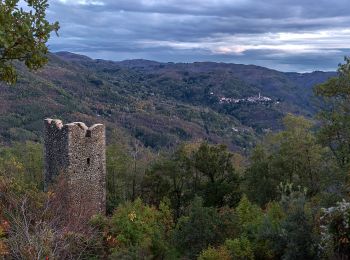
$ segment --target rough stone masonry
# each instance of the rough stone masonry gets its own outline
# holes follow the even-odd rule
[[[106,209],[106,166],[105,143],[105,127],[101,124],[96,124],[90,127],[81,122],[76,122],[63,125],[62,121],[57,119],[45,119],[44,147],[45,169],[45,187],[46,191],[61,175],[65,180],[67,194],[66,194],[69,211],[73,216],[84,215],[84,217],[90,217],[95,214],[100,213],[104,214]]]

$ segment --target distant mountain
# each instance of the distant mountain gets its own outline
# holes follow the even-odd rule
[[[88,57],[67,52],[51,53],[49,64],[43,69],[35,73],[29,72],[19,64],[20,76],[18,82],[15,86],[0,84],[0,143],[7,143],[16,141],[35,140],[40,141],[42,136],[42,120],[46,117],[58,117],[67,121],[84,121],[91,124],[97,122],[106,123],[109,135],[115,127],[120,129],[124,134],[140,140],[147,146],[157,149],[171,147],[183,141],[202,139],[217,143],[226,143],[229,147],[243,149],[251,147],[263,132],[280,129],[283,115],[289,112],[312,117],[316,111],[311,87],[335,76],[335,72],[285,73],[257,66],[207,62],[185,63],[162,63],[145,60],[131,60],[118,62],[102,60],[94,60]],[[259,99],[259,94],[266,99]]]

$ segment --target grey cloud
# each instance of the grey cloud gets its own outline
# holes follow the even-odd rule
[[[199,0],[100,0],[104,5],[90,4],[86,1],[70,0],[63,1],[50,1],[49,20],[59,20],[62,28],[58,39],[54,35],[50,41],[50,47],[52,51],[66,50],[81,53],[96,58],[126,59],[143,58],[164,61],[189,61],[204,60],[249,63],[288,70],[300,70],[329,69],[338,63],[349,50],[345,45],[350,39],[350,5],[347,0],[328,1],[320,0],[296,0],[292,1],[282,0],[223,0],[219,1]],[[281,34],[288,33],[293,35],[281,40]],[[335,59],[339,60],[334,64]]]
[[[142,12],[155,13],[176,14],[180,15],[185,14],[194,15],[217,16],[221,17],[226,16],[235,16],[253,18],[278,18],[301,17],[330,17],[347,15],[350,11],[350,7],[347,0],[337,0],[333,1],[319,0],[296,0],[292,1],[288,0],[267,0],[263,1],[257,0],[223,0],[219,1],[207,0],[160,0],[156,1],[152,0],[105,0],[100,2],[104,3],[104,6],[83,5],[79,8],[90,9],[94,9],[95,11],[114,10],[123,10],[129,12]],[[78,2],[80,1],[67,1],[69,2]],[[55,4],[60,1],[56,0]]]

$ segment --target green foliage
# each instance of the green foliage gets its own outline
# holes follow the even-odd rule
[[[110,143],[107,148],[106,155],[107,160],[106,164],[107,176],[107,212],[112,213],[115,208],[121,203],[131,200],[135,200],[137,197],[142,195],[141,186],[145,171],[154,155],[151,151],[143,146],[141,142],[125,135],[122,131],[114,130],[110,139]],[[156,204],[159,205],[160,201]]]
[[[280,176],[274,176],[271,170],[269,158],[266,149],[262,148],[264,147],[260,145],[253,150],[251,157],[251,164],[247,169],[244,176],[245,190],[250,199],[254,201],[260,205],[264,205],[270,201],[274,200],[278,194],[276,188],[281,180]],[[257,193],[260,196],[256,196]]]
[[[250,198],[262,205],[264,205],[270,201],[278,198],[278,193],[277,186],[282,182],[289,182],[299,186],[306,187],[309,196],[314,196],[324,191],[333,182],[340,176],[330,175],[329,171],[336,171],[334,164],[329,156],[328,150],[320,145],[317,141],[315,135],[311,132],[312,123],[308,120],[304,118],[291,115],[287,115],[284,119],[285,130],[279,132],[268,136],[266,140],[263,144],[264,148],[260,147],[256,148],[251,158],[252,162],[251,166],[247,169],[245,177],[247,193]],[[250,191],[259,191],[260,196],[256,196]]]
[[[131,163],[131,159],[129,155],[125,153],[125,147],[117,144],[113,144],[108,146],[106,151],[107,163],[106,167],[107,173],[107,211],[110,212],[120,203],[127,200],[130,197],[128,193],[129,189],[128,190],[129,185],[128,181],[130,181],[130,170],[129,166]]]
[[[350,145],[349,141],[350,133],[349,128],[350,130],[350,113],[348,108],[350,101],[349,97],[350,89],[350,62],[349,58],[345,58],[345,63],[339,65],[338,72],[338,76],[333,78],[322,84],[315,87],[315,94],[322,98],[325,104],[318,117],[322,124],[319,133],[319,140],[330,148],[340,167],[345,170],[349,170],[350,156]]]
[[[226,248],[227,247],[220,246],[222,247],[216,248],[210,247],[202,251],[198,258],[196,259],[201,260],[230,260],[232,259],[230,253]]]
[[[27,183],[35,184],[39,188],[43,188],[43,154],[42,150],[43,148],[41,144],[30,142],[24,143],[17,143],[12,147],[8,147],[0,148],[0,175],[13,176],[20,178]]]
[[[227,151],[227,147],[223,145],[211,146],[204,142],[193,155],[194,165],[195,168],[207,181],[200,183],[201,194],[205,202],[205,206],[220,206],[227,205],[231,206],[236,205],[240,197],[239,188],[239,180],[238,176],[235,172],[232,163],[232,153]]]
[[[191,168],[190,161],[184,155],[183,151],[179,150],[172,159],[159,162],[154,165],[145,173],[145,177],[143,181],[143,185],[145,193],[144,195],[150,203],[158,205],[162,199],[166,197],[170,199],[174,213],[175,219],[179,218],[183,212],[185,206],[187,206],[192,197],[191,182]]]
[[[252,204],[244,194],[238,205],[236,209],[236,213],[238,217],[239,221],[239,225],[241,229],[241,233],[246,234],[252,233],[256,232],[256,231],[258,227],[261,223],[263,214],[262,213],[261,209],[256,205]]]
[[[304,191],[294,191],[291,185],[284,185],[281,200],[270,204],[266,213],[258,234],[257,235],[257,240],[265,244],[265,254],[271,257],[281,259],[317,259],[317,251],[318,235],[315,229],[317,212],[317,208],[315,211],[306,200],[305,193]]]
[[[221,243],[223,239],[219,228],[220,220],[219,216],[216,210],[212,208],[203,207],[203,200],[197,196],[189,208],[189,212],[185,215],[180,218],[178,222],[174,231],[174,242],[177,248],[182,254],[191,258],[192,259],[198,256],[201,251],[206,248],[210,245],[216,245]]]
[[[251,260],[255,259],[254,254],[251,243],[250,242],[245,236],[231,240],[226,240],[225,245],[226,247],[229,251],[232,257],[232,259],[243,260]]]
[[[133,202],[127,202],[118,206],[110,220],[110,222],[107,229],[109,234],[108,239],[112,244],[112,257],[126,258],[124,257],[151,258],[164,257],[169,251],[170,246],[165,239],[167,230],[165,224],[170,222],[167,206],[163,206],[160,211],[159,211],[152,207],[144,205],[140,199],[138,199]]]
[[[232,254],[236,257],[241,257],[238,259],[245,259],[250,257],[265,258],[269,258],[271,254],[270,249],[268,245],[266,240],[260,239],[259,235],[264,224],[264,219],[266,214],[264,214],[261,208],[254,204],[250,202],[246,196],[244,195],[241,200],[235,211],[235,213],[238,219],[238,223],[239,231],[238,238],[230,242]]]
[[[316,234],[314,234],[314,213],[306,201],[305,194],[301,192],[290,192],[289,196],[282,197],[281,204],[287,216],[281,224],[282,229],[285,233],[282,236],[284,243],[285,241],[283,259],[317,259],[317,239]]]
[[[201,143],[198,147],[184,146],[177,150],[170,159],[166,159],[155,164],[146,172],[143,184],[145,194],[143,195],[148,202],[157,205],[165,197],[169,198],[174,209],[175,219],[179,217],[195,196],[199,196],[203,198],[205,206],[221,207],[225,205],[231,206],[236,205],[240,197],[239,184],[239,177],[233,167],[232,153],[228,152],[227,148],[222,145],[209,145],[206,143]]]
[[[4,0],[0,2],[0,80],[3,80],[9,83],[14,83],[16,80],[16,72],[13,61],[18,60],[25,63],[28,68],[34,70],[43,66],[48,60],[46,56],[48,49],[46,45],[52,31],[58,32],[59,27],[58,23],[51,24],[47,21],[45,12],[48,7],[47,0],[27,0],[23,1],[30,7],[30,11],[26,11],[23,9],[18,7],[19,0]]]
[[[259,228],[256,238],[261,247],[259,252],[255,252],[257,256],[261,256],[268,259],[278,259],[282,258],[284,247],[284,243],[281,239],[282,234],[284,234],[284,231],[282,227],[282,222],[286,217],[286,213],[282,207],[279,202],[274,201],[267,205],[266,214],[264,214],[263,220]]]

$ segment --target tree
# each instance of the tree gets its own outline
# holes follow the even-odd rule
[[[171,247],[167,242],[167,233],[172,227],[171,215],[168,207],[165,203],[161,203],[159,211],[154,207],[145,205],[139,198],[132,202],[127,202],[118,206],[113,215],[109,220],[106,227],[107,242],[109,242],[112,253],[111,259],[165,259],[167,254],[171,253]]]
[[[245,236],[248,236],[256,232],[262,221],[262,217],[263,215],[261,210],[258,206],[251,203],[245,195],[243,195],[238,205],[235,210],[238,217],[238,222],[241,229],[241,233]]]
[[[307,188],[309,196],[314,196],[324,191],[329,187],[330,183],[337,180],[335,175],[332,176],[328,173],[334,171],[334,164],[329,158],[329,150],[319,144],[312,130],[313,123],[302,117],[287,115],[283,121],[285,129],[275,134],[269,135],[263,143],[264,147],[258,147],[253,154],[251,166],[246,171],[245,177],[247,193],[250,199],[262,205],[277,198],[277,186],[282,182],[287,182]]]
[[[0,175],[12,176],[17,178],[21,177],[26,183],[31,183],[42,189],[43,187],[43,162],[42,145],[37,143],[29,142],[24,143],[18,143],[10,147],[0,148]]]
[[[146,173],[143,182],[143,186],[144,196],[148,202],[157,205],[165,197],[170,199],[174,213],[174,219],[177,220],[185,209],[196,195],[202,197],[205,206],[218,208],[226,205],[232,206],[238,203],[240,197],[239,184],[239,177],[233,167],[232,156],[225,145],[209,145],[203,142],[199,147],[191,145],[183,146],[173,154],[171,158],[157,162]]]
[[[144,193],[143,196],[147,198],[147,201],[158,206],[162,199],[165,197],[169,198],[171,203],[174,215],[174,219],[177,220],[181,215],[185,207],[189,204],[193,197],[192,184],[191,162],[187,156],[184,147],[183,147],[174,153],[171,159],[162,160],[156,163],[148,170],[146,172],[143,182],[143,189]]]
[[[306,199],[305,191],[293,191],[291,186],[289,186],[282,195],[280,203],[287,217],[281,222],[281,234],[277,237],[284,243],[283,248],[283,254],[282,259],[317,259],[317,252],[318,236],[314,233],[315,227],[314,229],[317,213],[313,211]]]
[[[206,249],[210,245],[214,246],[219,244],[223,242],[222,233],[220,229],[219,230],[221,220],[217,211],[213,208],[203,207],[203,200],[199,197],[195,197],[191,205],[190,205],[188,214],[181,217],[178,222],[174,231],[174,241],[177,248],[181,254],[185,255],[191,259],[195,258],[202,250]]]
[[[319,140],[330,148],[337,161],[339,166],[345,171],[349,169],[350,163],[350,58],[345,58],[345,63],[339,65],[338,72],[338,76],[330,79],[326,83],[316,86],[314,90],[315,94],[323,99],[324,105],[318,116],[318,117],[321,122],[321,129],[319,132]]]
[[[305,189],[296,189],[290,184],[280,185],[280,189],[281,197],[280,201],[271,203],[269,204],[261,226],[257,235],[257,240],[265,243],[267,247],[267,251],[271,257],[271,259],[317,259],[317,250],[319,239],[315,225],[317,224],[319,214],[318,209],[313,207],[313,205],[306,200],[306,193]]]
[[[255,147],[252,153],[251,158],[251,164],[247,169],[244,176],[244,181],[246,194],[248,195],[249,199],[257,203],[262,206],[271,201],[277,197],[277,192],[276,188],[281,180],[278,176],[273,176],[269,165],[269,160],[267,152],[262,145]]]
[[[49,6],[46,0],[24,0],[30,10],[26,11],[18,6],[19,0],[0,0],[0,80],[10,83],[15,83],[17,76],[16,70],[14,65],[14,61],[18,61],[23,62],[29,69],[34,70],[38,69],[47,63],[48,59],[47,57],[48,49],[46,45],[52,31],[58,32],[59,26],[58,22],[50,24],[46,19],[46,10]]]
[[[204,204],[207,206],[221,207],[225,205],[234,206],[240,200],[239,183],[239,177],[233,168],[232,159],[233,154],[228,151],[226,146],[222,145],[208,145],[207,143],[203,143],[195,153],[193,156],[195,172],[199,172],[203,180],[199,185],[201,194],[204,200]]]
[[[131,159],[125,151],[125,148],[122,144],[113,143],[107,147],[106,154],[107,160],[106,164],[107,174],[107,212],[111,213],[118,205],[120,203],[130,199],[130,175],[130,171]]]
[[[106,155],[107,185],[107,212],[112,213],[113,211],[119,204],[130,200],[133,201],[139,196],[143,195],[141,184],[145,171],[153,157],[154,156],[150,150],[142,146],[140,142],[129,137],[125,133],[119,129],[114,129],[109,139],[109,145],[107,146]]]
[[[312,133],[311,129],[313,125],[310,121],[302,117],[287,115],[283,121],[285,130],[277,134],[273,137],[271,149],[273,151],[273,146],[278,147],[273,156],[274,158],[273,166],[278,172],[280,174],[284,172],[285,179],[283,181],[288,181],[297,185],[308,188],[308,194],[312,196],[320,192],[322,183],[321,181],[321,176],[325,177],[330,167],[325,159],[326,151],[323,147],[318,144],[314,134]]]

